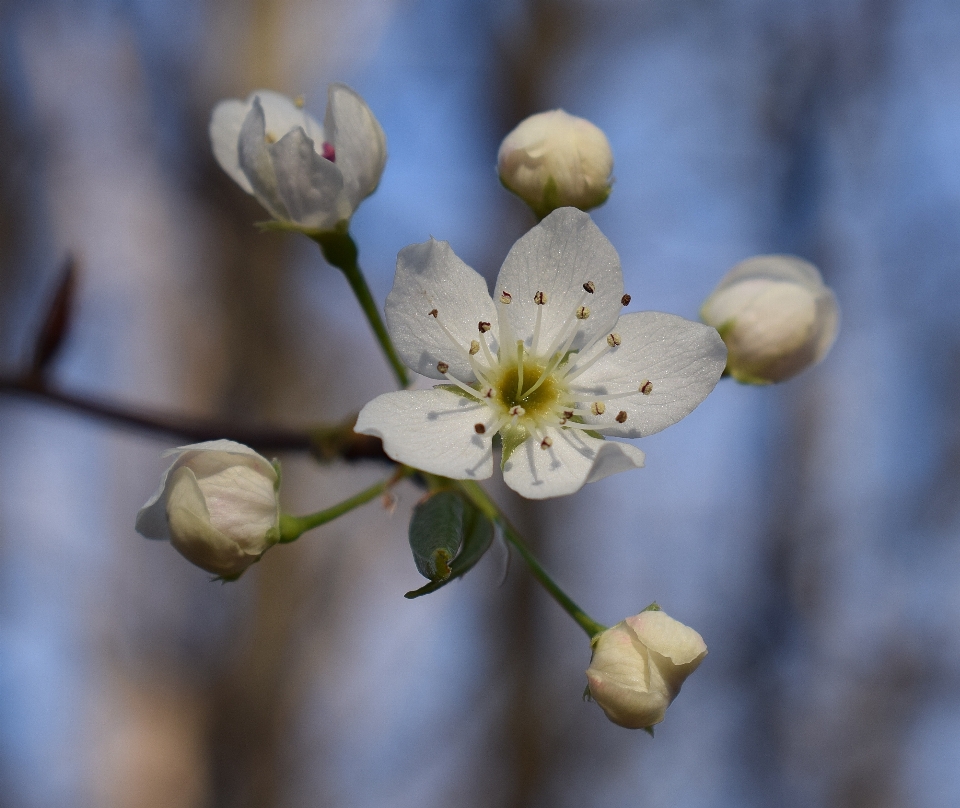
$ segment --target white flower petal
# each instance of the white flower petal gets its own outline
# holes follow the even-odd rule
[[[335,83],[328,86],[328,103],[325,116],[325,131],[335,150],[335,162],[344,177],[344,191],[351,204],[351,213],[363,199],[373,193],[379,183],[387,158],[385,134],[369,107],[357,93],[345,85]]]
[[[200,489],[204,497],[211,524],[218,530],[227,535],[244,551],[260,555],[268,546],[264,540],[270,530],[277,526],[279,515],[279,508],[273,481],[258,470],[243,465],[234,465],[199,480]]]
[[[213,111],[209,127],[209,132],[214,156],[223,170],[249,194],[255,193],[239,162],[238,143],[242,126],[251,105],[235,99],[219,102]]]
[[[340,199],[343,188],[343,179],[339,170],[334,164],[317,154],[314,143],[299,126],[268,148],[273,163],[279,195],[289,214],[290,220],[307,227],[328,230],[334,228],[339,221],[349,218],[351,211],[344,198]]]
[[[386,300],[385,309],[387,327],[402,360],[407,366],[421,374],[433,378],[444,378],[437,368],[438,361],[447,363],[451,374],[462,381],[474,380],[474,374],[467,356],[471,341],[481,339],[478,326],[481,321],[492,323],[492,330],[485,335],[492,352],[497,353],[495,308],[482,277],[458,258],[447,242],[433,240],[409,246],[399,252],[394,285]],[[459,347],[444,332],[443,327],[450,331]],[[483,353],[478,353],[475,358],[483,365]],[[429,314],[437,309],[437,318]]]
[[[504,466],[503,472],[506,484],[522,496],[532,499],[542,499],[576,493],[585,483],[594,481],[616,472],[643,466],[644,458],[643,452],[629,445],[594,438],[581,431],[548,427],[540,439],[529,439],[512,453]],[[548,437],[552,443],[547,449],[541,446],[542,437]]]
[[[307,136],[320,147],[324,141],[324,127],[314,118],[302,108],[297,106],[289,97],[270,90],[259,90],[249,96],[247,103],[252,106],[253,100],[259,97],[265,119],[265,130],[267,138],[270,142],[276,142],[298,127],[304,129]]]
[[[381,395],[364,406],[359,415],[355,428],[355,432],[381,437],[387,455],[397,461],[422,470],[456,479],[484,479],[492,475],[492,436],[490,427],[494,419],[494,412],[485,405],[441,389],[414,391],[400,391]],[[485,434],[477,434],[475,424],[484,424]]]
[[[287,220],[289,216],[280,198],[277,186],[277,180],[266,141],[264,113],[259,99],[255,98],[250,110],[242,124],[238,147],[238,157],[240,166],[247,178],[257,198],[275,218]]]
[[[650,650],[668,659],[676,665],[686,665],[693,662],[699,663],[707,654],[707,646],[698,632],[671,617],[662,611],[651,610],[626,618],[625,622],[635,633],[640,642]]]
[[[619,259],[614,248],[586,213],[573,208],[562,208],[553,212],[515,243],[503,264],[494,293],[495,300],[506,290],[513,298],[509,304],[498,303],[498,316],[509,321],[513,333],[530,345],[534,332],[538,308],[542,310],[542,320],[537,352],[541,354],[562,338],[564,328],[575,323],[578,333],[571,347],[579,350],[607,334],[612,328],[622,308],[623,282]],[[575,320],[575,312],[582,303],[590,312],[588,319]],[[547,295],[546,305],[538,306],[533,300],[538,291]],[[585,294],[583,284],[591,282],[595,289],[594,294]]]
[[[628,397],[614,399],[608,403],[603,416],[586,416],[586,422],[605,425],[604,434],[621,437],[643,437],[659,431],[685,417],[711,392],[722,374],[726,361],[726,349],[715,329],[671,314],[656,312],[639,312],[621,316],[614,329],[621,342],[572,382],[571,390],[579,403],[589,406],[592,394],[598,398],[604,394],[633,393]],[[649,395],[642,394],[638,389],[645,381],[651,384]],[[620,411],[627,412],[626,422],[618,424],[615,419]]]

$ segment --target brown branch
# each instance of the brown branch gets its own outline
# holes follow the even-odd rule
[[[216,419],[192,418],[155,412],[121,405],[101,399],[73,394],[51,388],[33,379],[13,378],[0,376],[0,394],[27,397],[118,426],[167,437],[177,441],[198,442],[227,438],[265,452],[290,451],[309,452],[322,461],[344,460],[351,461],[367,459],[392,462],[384,453],[380,438],[353,433],[354,418],[336,425],[318,425],[308,429],[299,430],[268,427],[248,427],[229,424]]]

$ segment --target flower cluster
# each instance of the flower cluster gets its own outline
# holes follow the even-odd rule
[[[368,403],[359,414],[356,431],[381,437],[388,455],[399,462],[454,479],[484,479],[492,474],[493,437],[499,434],[502,445],[502,467],[506,484],[525,497],[538,499],[573,493],[585,484],[644,464],[643,452],[630,444],[604,440],[605,436],[633,438],[651,435],[685,417],[710,393],[723,371],[727,351],[714,329],[673,315],[655,312],[620,314],[627,302],[617,253],[587,215],[571,207],[554,211],[513,246],[499,274],[493,301],[481,276],[458,259],[446,242],[430,241],[408,247],[399,253],[395,282],[386,302],[387,327],[402,359],[414,371],[448,383],[429,390],[389,392]]]

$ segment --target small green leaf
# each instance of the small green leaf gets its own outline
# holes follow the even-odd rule
[[[654,732],[654,726],[650,726],[642,729],[646,732],[650,735],[651,739],[655,737]]]
[[[465,501],[455,492],[442,490],[428,496],[415,507],[409,527],[409,541],[418,571],[425,577],[434,582],[446,580],[451,574],[450,561],[455,558],[463,542]]]
[[[449,568],[449,575],[445,579],[432,581],[419,589],[406,593],[405,598],[412,599],[433,592],[455,579],[467,573],[480,559],[492,544],[494,532],[494,524],[470,502],[462,500],[464,506],[463,525],[463,543],[461,551],[454,559]]]
[[[501,469],[502,471],[513,452],[527,440],[529,436],[527,429],[522,424],[512,425],[513,424],[502,427],[500,433],[502,444]]]
[[[662,610],[658,603],[655,601],[648,606],[642,610],[643,612],[652,611],[662,611]]]

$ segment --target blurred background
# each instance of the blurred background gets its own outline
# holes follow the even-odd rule
[[[390,156],[379,192],[362,204],[351,226],[377,300],[389,292],[397,250],[435,235],[491,280],[512,242],[534,223],[529,211],[500,187],[494,169],[499,140],[527,114],[560,106],[603,127],[614,147],[616,188],[594,219],[620,252],[633,309],[665,310],[691,317],[724,271],[750,254],[789,251],[815,262],[836,291],[844,315],[839,340],[823,365],[777,388],[748,389],[728,380],[681,424],[642,442],[648,468],[610,478],[564,500],[530,504],[491,484],[555,576],[594,618],[611,625],[654,601],[705,636],[711,653],[652,738],[616,727],[581,697],[590,652],[585,636],[500,546],[461,582],[414,602],[401,597],[420,583],[406,544],[406,522],[418,490],[401,486],[395,512],[374,503],[269,554],[237,583],[219,586],[166,545],[136,536],[133,516],[156,486],[170,440],[102,423],[24,396],[0,394],[0,806],[172,808],[552,806],[934,808],[960,803],[960,7],[952,0],[5,0],[0,7],[0,377],[22,369],[68,253],[80,264],[76,318],[50,376],[57,388],[138,408],[223,419],[233,424],[299,426],[345,418],[393,382],[343,279],[305,238],[256,232],[264,212],[213,163],[206,132],[214,103],[264,87],[303,96],[322,120],[327,82],[342,80],[363,94],[387,132]],[[381,477],[376,463],[322,466],[294,453],[283,455],[285,507],[296,513],[327,507]]]

